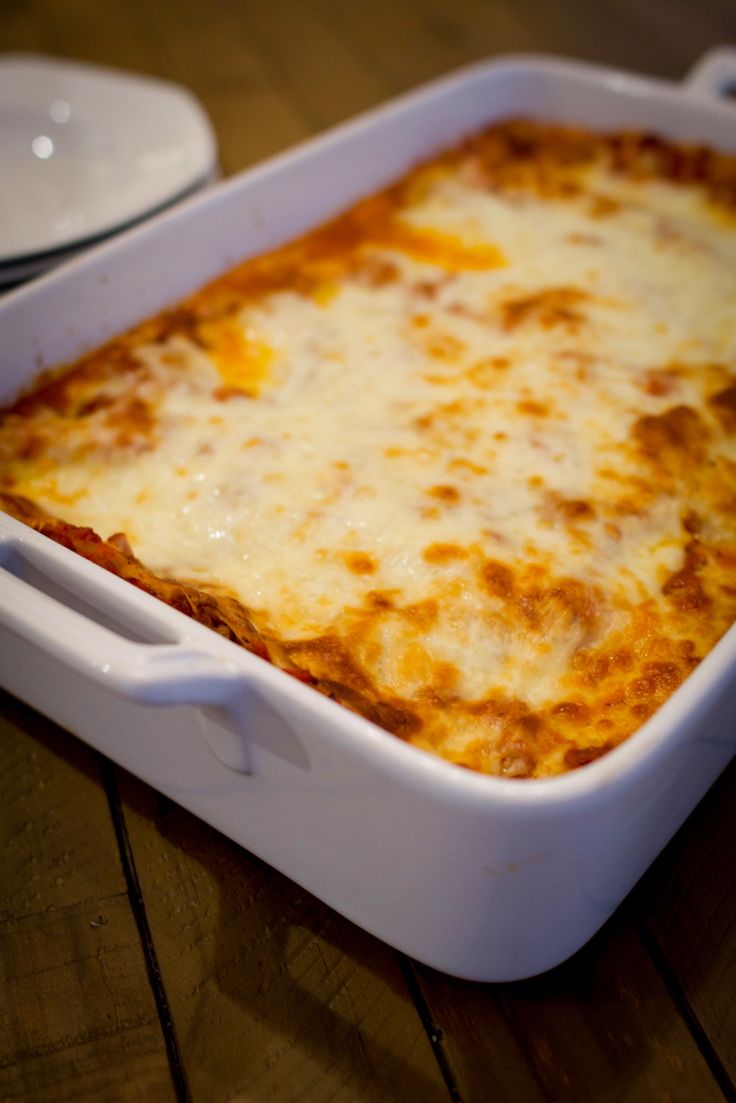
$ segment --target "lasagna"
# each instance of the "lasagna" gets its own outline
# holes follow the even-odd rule
[[[237,267],[177,306],[37,383],[1,416],[0,502],[6,511],[199,620],[416,746],[472,770],[512,778],[550,776],[586,764],[626,739],[677,688],[736,617],[736,158],[638,133],[606,134],[517,120],[491,126],[305,236]]]

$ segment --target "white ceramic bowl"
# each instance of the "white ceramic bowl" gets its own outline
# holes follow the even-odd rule
[[[190,193],[211,178],[216,168],[215,140],[208,119],[194,97],[182,87],[160,80],[55,58],[30,55],[0,55],[0,163],[2,167],[2,202],[0,206],[0,283],[9,284],[46,269],[86,245],[140,219]]]

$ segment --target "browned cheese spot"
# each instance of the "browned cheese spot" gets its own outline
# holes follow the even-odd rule
[[[653,662],[644,663],[640,676],[632,680],[626,687],[626,694],[629,699],[633,698],[643,700],[652,711],[671,694],[680,683],[682,676],[680,671],[675,663],[663,661]]]
[[[432,693],[441,703],[457,687],[461,676],[461,671],[455,664],[445,661],[436,661],[433,665],[433,674],[431,686],[427,687],[426,694]]]
[[[533,569],[516,573],[508,566],[495,560],[487,559],[480,570],[481,581],[490,594],[506,603],[512,603],[517,614],[521,616],[529,629],[537,631],[547,630],[559,623],[564,625],[579,624],[587,631],[591,631],[598,621],[601,604],[600,594],[591,586],[575,578],[545,578],[541,572]]]
[[[710,605],[711,600],[705,591],[700,573],[708,565],[709,557],[707,552],[696,536],[685,545],[683,566],[666,580],[662,588],[663,594],[672,600],[676,607],[682,611],[693,611],[702,609]]]
[[[105,420],[108,427],[116,430],[115,437],[115,444],[118,448],[142,451],[151,446],[151,442],[156,424],[156,417],[150,405],[142,399],[135,395],[128,398],[111,409]]]
[[[551,712],[552,716],[563,721],[568,725],[577,727],[584,726],[589,723],[590,717],[590,707],[583,702],[574,700],[563,700],[552,707]]]
[[[436,542],[427,546],[423,551],[422,555],[426,562],[433,564],[443,564],[467,558],[468,553],[467,549],[457,545],[446,543]]]
[[[383,700],[378,700],[371,710],[365,710],[366,714],[372,721],[400,738],[407,740],[421,729],[422,725],[421,717],[407,707],[396,704]]]
[[[380,289],[396,282],[400,275],[398,267],[388,259],[372,255],[359,255],[356,258],[351,269],[352,278],[361,285],[372,289]]]
[[[445,430],[449,429],[458,430],[463,428],[470,406],[469,400],[457,399],[453,401],[438,405],[431,410],[415,418],[412,423],[415,429],[423,432],[430,430]],[[467,429],[465,435],[472,439],[473,433]]]
[[[384,591],[374,590],[366,593],[365,598],[365,602],[370,609],[376,611],[389,611],[395,609],[395,601],[396,591]]]
[[[522,414],[539,418],[545,418],[549,416],[550,412],[550,407],[543,403],[530,399],[522,399],[516,403],[517,410]]]
[[[571,499],[559,498],[557,504],[558,508],[561,514],[569,521],[580,521],[593,519],[596,515],[595,508],[588,502],[582,499]]]
[[[505,601],[511,600],[515,593],[516,587],[515,579],[513,570],[501,562],[489,559],[484,564],[481,570],[481,577],[484,584],[491,594]]]
[[[607,140],[613,169],[636,179],[664,178],[676,184],[701,184],[712,201],[730,210],[736,203],[736,168],[733,157],[695,145],[677,145],[655,135],[632,131],[611,135]]]
[[[609,678],[617,678],[633,668],[635,660],[634,655],[630,647],[624,646],[614,647],[609,645],[599,649],[578,651],[573,660],[574,667],[584,684],[593,687]]]
[[[282,643],[285,652],[297,665],[309,670],[315,677],[338,683],[356,692],[365,692],[371,690],[371,681],[348,645],[336,635],[329,634],[309,640]]]
[[[345,564],[349,570],[358,575],[366,575],[374,573],[377,568],[377,564],[374,558],[367,553],[360,551],[344,552],[342,557]]]
[[[437,296],[440,290],[447,283],[447,277],[439,276],[432,280],[422,280],[417,282],[412,285],[412,292],[421,298],[426,300],[433,301]]]
[[[529,586],[519,601],[520,608],[529,626],[534,629],[542,629],[547,625],[559,620],[566,624],[577,623],[590,630],[594,627],[598,619],[600,606],[599,598],[592,587],[576,579],[570,578],[562,578],[547,586]]]
[[[592,218],[600,219],[611,216],[619,211],[621,205],[617,200],[605,195],[601,194],[592,196],[589,205],[589,213]]]
[[[702,525],[702,520],[694,510],[688,509],[681,518],[682,525],[686,532],[695,535],[701,531]]]
[[[726,432],[731,433],[736,433],[736,379],[732,384],[709,398],[709,404]]]
[[[456,362],[461,356],[465,348],[464,343],[457,338],[449,334],[435,334],[428,338],[425,343],[426,352],[433,358],[449,362]]]
[[[576,332],[585,320],[585,315],[575,308],[582,302],[588,299],[588,295],[579,289],[567,287],[545,289],[533,295],[518,299],[511,299],[501,304],[501,318],[503,329],[512,330],[524,324],[535,323],[545,328],[563,326],[571,332]]]
[[[476,463],[464,457],[455,457],[449,461],[448,467],[452,470],[459,470],[480,476],[488,473],[488,468],[482,465]]]
[[[428,495],[441,501],[449,505],[457,504],[460,500],[461,496],[460,491],[452,485],[440,484],[430,487],[426,492]]]
[[[677,387],[679,380],[679,375],[676,370],[668,368],[654,368],[643,373],[640,382],[641,389],[648,394],[659,397],[669,395]]]
[[[145,369],[132,350],[121,342],[113,342],[80,361],[78,365],[62,374],[50,372],[37,381],[32,392],[21,397],[13,407],[13,413],[23,418],[33,416],[45,408],[53,411],[60,416],[73,418],[84,416],[108,404],[108,399],[100,389],[107,379],[116,379],[123,374],[145,374]]]
[[[214,399],[221,402],[226,402],[232,400],[247,399],[251,397],[243,388],[230,385],[222,385],[214,389],[212,393]]]
[[[544,503],[541,508],[542,516],[554,521],[561,521],[566,524],[573,525],[593,520],[596,516],[595,506],[583,499],[570,499],[551,491],[545,497]]]
[[[666,472],[682,473],[692,465],[701,463],[705,457],[709,433],[706,425],[698,412],[689,406],[680,405],[670,408],[661,414],[641,416],[632,426],[632,435],[644,457]]]
[[[80,404],[76,412],[76,416],[81,418],[92,415],[100,411],[114,406],[116,402],[116,398],[112,395],[102,392],[97,394]]]
[[[495,744],[498,754],[498,772],[505,777],[531,777],[542,751],[556,740],[555,733],[543,716],[532,710],[527,702],[517,697],[508,697],[499,691],[493,691],[482,700],[464,703],[462,707],[464,712],[480,721],[487,730],[489,745]],[[477,745],[473,758],[477,758],[477,768],[482,768],[487,758],[487,749]]]
[[[511,194],[528,192],[551,198],[573,197],[580,192],[580,185],[575,174],[580,167],[594,158],[599,151],[600,143],[582,132],[571,128],[543,127],[525,120],[514,120],[501,127],[496,127],[467,142],[468,157],[463,168],[467,182]]]
[[[507,357],[494,356],[478,361],[466,370],[465,374],[468,380],[476,387],[483,390],[492,388],[498,381],[500,375],[510,367],[510,361]]]
[[[565,752],[563,760],[566,768],[570,770],[576,769],[588,764],[602,757],[613,749],[614,744],[610,739],[601,744],[596,746],[581,747],[571,746]]]
[[[594,372],[595,362],[595,356],[581,349],[562,349],[555,353],[556,358],[562,361],[566,372],[574,373],[574,377],[581,382],[586,382]]]
[[[527,778],[533,775],[535,764],[535,755],[525,740],[518,737],[505,741],[503,752],[500,759],[500,775],[508,778]]]
[[[423,601],[405,606],[401,611],[403,617],[423,632],[431,628],[437,623],[439,616],[439,606],[437,600],[430,598]]]

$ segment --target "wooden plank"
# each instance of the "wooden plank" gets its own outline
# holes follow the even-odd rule
[[[517,1103],[552,1101],[583,1103],[605,1098],[622,1103],[649,1103],[653,1100],[666,1100],[670,1103],[719,1103],[725,1098],[658,972],[633,929],[625,908],[572,961],[541,977],[510,985],[469,985],[421,967],[417,969],[419,985],[438,1029],[462,1099],[512,1099]]]
[[[0,868],[0,960],[2,967],[0,1010],[0,1099],[39,1103],[64,1099],[99,1100],[169,1099],[174,1097],[164,1041],[146,974],[146,965],[129,901],[108,805],[94,753],[64,732],[9,697],[0,694],[0,837],[4,852]]]
[[[432,34],[450,45],[457,53],[458,62],[462,64],[509,52],[525,51],[540,48],[537,33],[533,24],[521,17],[517,4],[488,3],[484,0],[464,0],[461,5],[452,0],[409,0],[411,7]]]
[[[221,171],[225,175],[231,174],[294,145],[311,135],[311,128],[289,98],[278,90],[268,87],[259,87],[242,92],[238,89],[208,89],[202,96],[202,101],[209,115],[217,136]]]
[[[62,4],[55,0],[36,0],[40,34],[51,39],[54,44],[52,52],[62,54],[78,60],[152,74],[157,73],[157,59],[153,44],[140,30],[135,20],[131,18],[124,5],[103,5],[91,0],[67,0]]]
[[[160,1078],[159,1058],[151,1052],[147,1028],[127,1032],[122,1041],[119,1037],[97,1038],[91,1043],[53,1053],[28,1058],[22,1065],[13,1065],[1,1071],[0,1084],[3,1103],[102,1103],[163,1103],[174,1098]]]
[[[590,4],[585,0],[565,0],[553,5],[540,4],[535,0],[516,0],[513,8],[515,17],[526,26],[531,49],[567,55],[641,72],[679,79],[705,49],[733,39],[736,34],[736,7],[728,0],[715,0],[711,3],[692,4],[689,0],[650,0],[646,5],[634,0]]]
[[[0,921],[124,893],[126,888],[107,800],[101,782],[96,756],[81,743],[7,695],[0,693],[0,838],[4,841],[0,870]]]
[[[272,0],[267,4],[252,4],[243,10],[247,18],[239,24],[240,33],[247,35],[268,68],[272,83],[286,92],[307,115],[313,129],[318,130],[350,117],[378,103],[389,95],[391,88],[351,35],[341,34],[339,27],[318,4],[304,4],[299,0]]]
[[[122,775],[125,817],[151,929],[194,1103],[215,1103],[229,1099],[323,1101],[446,1100],[448,1096],[429,1043],[406,988],[396,954],[343,919],[282,876],[128,775]]]
[[[0,1008],[0,1097],[4,1100],[52,1101],[71,1100],[171,1100],[175,1098],[155,1006],[149,990],[138,935],[126,895],[104,898],[0,924],[0,959],[3,981],[3,999]]]
[[[332,22],[342,36],[351,41],[353,52],[360,52],[383,77],[393,92],[408,89],[456,67],[467,59],[455,41],[449,40],[426,22],[421,11],[416,11],[408,0],[372,0],[370,5],[354,4],[347,0],[318,0],[319,10],[323,18]]]
[[[289,94],[289,88],[273,81],[273,73],[267,58],[254,40],[247,18],[247,9],[231,0],[223,0],[214,8],[195,0],[182,0],[177,9],[175,34],[158,17],[158,9],[137,0],[129,6],[128,17],[136,22],[142,32],[154,45],[160,73],[189,87],[199,98],[212,123],[218,141],[220,169],[226,176],[301,141],[314,130],[314,125],[300,98]]]
[[[55,52],[58,48],[55,36],[55,30],[36,3],[29,3],[24,0],[4,0],[0,17],[0,49],[4,52]]]
[[[245,94],[252,88],[265,86],[268,82],[267,66],[241,28],[244,18],[244,5],[227,0],[218,0],[218,4],[208,4],[198,0],[178,0],[174,17],[162,20],[159,6],[147,4],[142,0],[130,0],[126,7],[126,18],[134,22],[153,46],[160,72],[191,87],[198,95],[213,89],[237,90]]]
[[[688,0],[650,0],[644,5],[635,0],[620,0],[623,7],[634,11],[649,40],[659,44],[651,65],[663,67],[649,69],[677,79],[683,77],[701,55],[713,47],[736,41],[736,5],[729,0],[712,3],[701,2],[695,5]]]
[[[690,818],[646,877],[635,897],[635,901],[663,958],[681,990],[693,1015],[731,1081],[736,1084],[736,903],[732,873],[736,866],[736,819],[734,815],[734,796],[736,792],[736,767],[735,763],[724,775]]]

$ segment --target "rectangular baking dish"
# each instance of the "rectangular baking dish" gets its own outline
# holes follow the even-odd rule
[[[262,858],[368,931],[424,963],[462,977],[485,981],[513,980],[543,972],[572,955],[602,925],[736,752],[736,629],[731,629],[701,666],[645,726],[608,756],[563,777],[519,782],[476,775],[411,747],[175,611],[5,516],[0,514],[0,684]],[[629,127],[736,151],[736,108],[718,95],[736,82],[736,51],[723,49],[705,56],[682,86],[550,57],[515,57],[479,64],[421,89],[227,182],[70,263],[0,302],[3,357],[0,398],[7,402],[45,366],[62,363],[181,297],[240,259],[281,243],[389,182],[412,164],[492,120],[514,115],[607,128]]]

